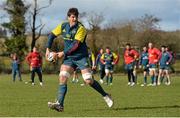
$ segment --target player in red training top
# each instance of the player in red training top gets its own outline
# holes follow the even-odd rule
[[[139,54],[138,53],[136,50],[132,49],[130,44],[128,44],[130,43],[126,44],[126,48],[124,54],[124,56],[125,68],[128,74],[128,85],[133,86],[135,85],[135,75],[133,73],[134,68],[136,60]],[[132,78],[132,82],[131,80]]]
[[[149,50],[148,48],[148,53],[149,57],[148,55],[149,62],[148,67],[149,65],[149,71],[151,78],[151,82],[152,80],[151,84],[148,85],[156,86],[157,78],[158,75],[157,70],[157,66],[159,61],[160,55],[160,51],[156,48],[155,48],[151,42],[148,44]]]
[[[42,72],[41,68],[42,64],[42,57],[38,51],[36,47],[34,47],[33,50],[33,52],[29,53],[27,57],[26,56],[26,60],[30,66],[31,74],[32,85],[36,85],[34,83],[35,72],[38,74],[41,87],[43,85],[42,80]]]

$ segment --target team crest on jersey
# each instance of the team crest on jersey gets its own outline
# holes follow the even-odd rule
[[[66,30],[64,28],[62,32],[66,32]]]
[[[66,38],[70,38],[70,35],[68,34],[66,34]]]
[[[75,28],[74,30],[71,31],[73,35],[74,34],[76,33],[76,32]]]

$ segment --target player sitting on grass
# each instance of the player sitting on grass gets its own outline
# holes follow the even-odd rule
[[[48,102],[48,107],[59,112],[62,112],[64,108],[64,102],[67,91],[67,81],[70,76],[70,73],[74,71],[72,70],[77,67],[81,70],[82,76],[86,84],[87,84],[95,90],[100,94],[101,94],[106,103],[107,103],[108,107],[112,107],[113,103],[113,102],[110,96],[103,89],[97,81],[92,78],[92,75],[90,66],[88,62],[88,51],[87,46],[85,41],[86,41],[87,32],[85,28],[78,20],[78,15],[79,13],[77,8],[70,8],[67,14],[68,21],[62,23],[55,28],[50,34],[48,38],[46,53],[46,58],[48,61],[48,57],[50,53],[50,49],[54,39],[58,36],[61,35],[64,40],[64,50],[60,52],[56,53],[54,53],[54,57],[58,56],[60,58],[64,57],[63,63],[60,68],[59,81],[58,97],[56,102]]]
[[[148,50],[148,54],[149,58],[148,56],[149,62],[148,66],[149,68],[149,72],[151,79],[151,84],[147,85],[150,86],[156,86],[157,79],[158,75],[157,70],[158,61],[159,63],[160,51],[156,48],[152,46],[154,45],[150,42],[148,45],[149,49]]]
[[[101,64],[102,62],[105,66],[105,70],[106,76],[105,74],[106,80],[106,82],[107,86],[109,82],[111,86],[112,85],[113,75],[113,69],[114,65],[118,63],[119,58],[115,53],[111,52],[110,48],[108,47],[106,47],[106,51],[101,57]]]
[[[158,85],[162,84],[160,82],[160,80],[162,76],[167,78],[167,80],[166,84],[169,85],[170,85],[169,69],[169,65],[172,59],[172,55],[168,52],[165,50],[165,46],[161,46],[161,52],[159,66],[159,72],[158,81]]]
[[[140,62],[139,67],[140,68],[144,69],[143,70],[144,82],[145,83],[140,85],[142,86],[147,85],[147,76],[149,71],[148,64],[149,63],[148,54],[147,48],[145,45],[143,48],[143,52],[141,53],[140,60],[139,64]]]
[[[136,50],[132,49],[130,44],[128,42],[126,45],[125,53],[124,51],[124,56],[125,68],[128,74],[128,86],[131,85],[129,86],[134,86],[135,84],[135,76],[133,72],[134,68],[135,62],[139,54],[138,53]]]

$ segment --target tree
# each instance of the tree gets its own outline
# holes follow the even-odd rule
[[[7,31],[4,29],[0,27],[0,39],[2,37],[6,37],[7,35]]]
[[[31,10],[30,12],[32,20],[32,22],[30,22],[31,29],[32,33],[32,37],[31,50],[32,52],[32,50],[35,45],[37,40],[40,38],[43,27],[44,29],[45,24],[42,24],[42,23],[38,25],[37,26],[37,21],[36,23],[38,15],[40,14],[41,10],[46,8],[50,6],[52,2],[52,0],[49,0],[49,3],[47,5],[40,7],[38,5],[38,0],[33,0],[33,4],[31,5],[33,8],[32,12]],[[37,36],[36,33],[36,32],[38,32]]]
[[[102,13],[98,13],[93,12],[89,13],[87,15],[87,20],[89,24],[91,32],[91,44],[92,50],[95,54],[97,52],[96,39],[97,38],[96,35],[97,32],[100,31],[101,28],[100,27],[101,23],[104,21],[104,17]]]
[[[5,43],[7,47],[7,51],[10,53],[16,52],[18,54],[22,56],[23,56],[27,48],[26,43],[25,29],[26,25],[25,19],[25,15],[29,7],[29,6],[24,5],[23,1],[21,0],[7,0],[4,4],[4,10],[8,13],[10,21],[2,24],[2,26],[6,28],[11,34],[11,38],[7,39],[5,42]]]
[[[160,29],[160,27],[158,23],[162,20],[152,15],[145,14],[145,15],[138,19],[136,20],[138,20],[137,25],[137,29],[139,29],[141,31],[151,30]]]

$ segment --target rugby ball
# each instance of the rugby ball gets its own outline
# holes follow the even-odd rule
[[[54,52],[50,52],[48,56],[47,60],[51,62],[55,61],[54,54]]]

